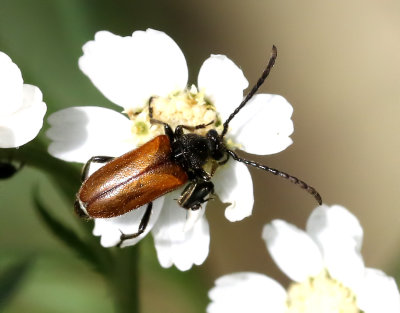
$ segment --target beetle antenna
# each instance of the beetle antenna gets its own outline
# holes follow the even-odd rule
[[[267,66],[260,77],[257,82],[253,87],[251,91],[247,94],[245,98],[241,103],[228,118],[224,123],[223,126],[223,130],[221,135],[220,136],[221,140],[224,137],[227,132],[229,123],[235,116],[246,104],[254,95],[258,90],[268,76],[274,64],[277,57],[277,49],[275,45],[273,45],[270,59]]]
[[[322,199],[320,195],[316,190],[316,189],[308,185],[308,184],[301,180],[297,178],[279,170],[271,168],[253,161],[248,160],[241,158],[235,153],[227,148],[226,152],[235,160],[243,163],[263,170],[286,179],[304,189],[309,193],[314,196],[314,197],[319,204],[320,206],[322,203]]]

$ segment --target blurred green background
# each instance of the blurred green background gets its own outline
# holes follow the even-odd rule
[[[77,64],[82,45],[93,38],[96,31],[107,30],[122,35],[129,35],[135,30],[152,28],[164,31],[176,41],[185,54],[190,71],[190,82],[196,83],[198,71],[203,61],[212,53],[225,54],[242,68],[251,85],[255,82],[267,62],[272,44],[278,46],[278,61],[261,92],[282,94],[293,105],[295,130],[293,136],[294,144],[282,153],[254,159],[302,178],[318,189],[327,204],[341,204],[351,210],[360,220],[365,232],[363,252],[367,266],[381,268],[390,275],[400,277],[400,227],[399,196],[400,70],[400,2],[394,0],[322,1],[314,0],[182,1],[150,0],[146,1],[112,0],[0,0],[0,50],[8,54],[21,69],[25,82],[40,86],[50,113],[65,107],[84,105],[114,106],[105,99],[79,70]],[[4,310],[8,313],[27,312],[113,312],[113,301],[102,278],[56,239],[43,225],[34,210],[31,195],[35,186],[39,186],[40,193],[52,213],[73,227],[78,223],[72,213],[73,198],[67,203],[46,175],[34,168],[26,168],[9,180],[0,182],[0,274],[25,258],[32,260],[26,276]],[[187,273],[179,273],[176,269],[162,270],[157,262],[151,238],[146,238],[141,246],[140,266],[141,300],[142,312],[203,312],[207,303],[207,291],[218,276],[235,271],[255,271],[267,274],[284,283],[288,282],[272,262],[261,239],[262,226],[274,218],[284,219],[303,227],[315,204],[307,194],[286,182],[256,170],[251,170],[255,181],[255,214],[241,222],[231,223],[225,220],[221,203],[211,203],[207,212],[211,230],[210,254],[205,264]],[[39,138],[45,140],[46,123]]]

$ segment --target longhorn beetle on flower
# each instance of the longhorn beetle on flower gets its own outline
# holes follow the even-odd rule
[[[158,136],[139,147],[119,157],[94,156],[84,165],[82,179],[83,183],[76,197],[75,210],[81,217],[100,218],[107,218],[121,215],[146,204],[148,205],[142,218],[137,232],[132,234],[121,234],[119,247],[124,240],[135,238],[144,232],[150,219],[152,208],[152,201],[178,188],[188,182],[177,202],[182,208],[194,211],[200,209],[202,204],[209,200],[209,195],[214,192],[214,186],[211,179],[216,169],[227,162],[231,158],[237,161],[282,177],[299,186],[314,196],[318,203],[322,204],[321,196],[315,189],[300,179],[279,170],[239,157],[235,152],[228,148],[224,140],[230,122],[256,93],[267,77],[275,62],[277,55],[277,50],[274,45],[269,62],[258,81],[236,109],[229,116],[223,124],[223,129],[220,135],[215,128],[208,130],[205,136],[194,133],[195,130],[206,128],[214,122],[192,126],[184,125],[178,125],[174,131],[168,123],[153,118],[153,111],[152,102],[154,97],[150,98],[148,104],[150,123],[163,125],[165,134]],[[90,163],[108,163],[89,176]],[[204,167],[207,162],[212,162],[211,170],[206,171]],[[185,134],[184,129],[190,132]]]

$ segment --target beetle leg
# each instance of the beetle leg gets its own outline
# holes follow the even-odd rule
[[[82,182],[88,178],[89,174],[90,167],[91,163],[106,163],[114,159],[114,157],[106,156],[94,156],[90,158],[84,166],[82,170],[81,180]]]
[[[198,181],[192,181],[186,186],[178,200],[178,204],[182,207],[191,211],[195,211],[201,208],[201,204],[208,201],[212,199],[209,195],[214,193],[214,184],[210,181],[196,180]],[[208,196],[205,200],[204,198]]]
[[[125,234],[121,232],[120,241],[117,245],[117,247],[121,247],[122,243],[126,240],[135,238],[142,234],[145,230],[147,226],[150,219],[151,214],[152,210],[152,202],[149,202],[147,206],[146,210],[142,218],[137,232],[132,234]]]
[[[182,199],[186,202],[184,208],[188,209],[186,221],[184,227],[184,232],[191,230],[200,218],[204,215],[204,211],[201,211],[203,202],[204,203],[214,199],[210,195],[210,193],[213,193],[213,184],[210,182],[199,182],[202,186],[197,185],[197,183],[193,183],[196,185],[189,187],[193,190],[187,190],[185,195],[182,195]],[[178,201],[178,203],[180,206],[182,201]],[[208,198],[204,199],[205,196],[208,196]],[[192,193],[188,195],[188,193]]]
[[[210,168],[209,174],[211,177],[214,176],[215,172],[220,165],[220,162],[213,160],[211,166],[211,170]]]
[[[150,119],[153,119],[153,109],[151,105],[153,100],[155,97],[156,96],[152,96],[151,98],[150,96],[148,103],[148,107],[149,115]]]
[[[173,142],[175,137],[174,131],[172,129],[170,125],[162,121],[156,119],[150,118],[150,123],[155,124],[162,124],[164,126],[164,130],[165,134],[169,137],[170,141]]]
[[[211,178],[210,174],[206,172],[203,168],[199,168],[195,169],[195,176],[201,178],[205,181],[209,181]]]
[[[228,154],[226,154],[226,158],[224,160],[220,161],[218,161],[218,165],[222,165],[226,164],[230,157],[230,155]]]
[[[212,121],[206,124],[201,124],[194,126],[183,125],[179,125],[176,127],[175,132],[182,132],[182,129],[186,129],[193,132],[195,130],[205,128],[210,125],[214,123],[214,121]]]
[[[162,124],[164,127],[165,134],[169,137],[170,141],[173,142],[175,137],[174,135],[174,131],[172,129],[170,125],[165,122],[158,120],[153,118],[153,109],[151,105],[154,98],[156,98],[155,96],[151,96],[148,102],[148,106],[150,122],[152,124]]]
[[[203,203],[205,203],[211,200],[214,200],[214,198],[210,196],[206,199],[202,199],[198,201],[199,202],[193,204],[193,205],[188,209],[192,211],[196,211],[200,209],[201,209]]]

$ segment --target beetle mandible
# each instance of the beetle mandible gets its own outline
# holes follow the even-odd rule
[[[82,177],[83,182],[75,200],[75,211],[80,217],[99,218],[107,218],[121,215],[146,204],[147,208],[142,218],[137,232],[132,234],[121,234],[119,247],[124,240],[135,238],[144,232],[150,219],[153,200],[188,183],[177,202],[182,208],[194,211],[200,209],[202,204],[209,200],[209,195],[214,193],[214,186],[211,179],[216,169],[227,162],[231,158],[237,161],[282,177],[299,186],[314,196],[318,203],[322,204],[321,196],[315,189],[300,179],[279,170],[239,157],[235,152],[228,148],[224,140],[230,122],[254,95],[268,76],[275,62],[277,55],[277,48],[273,46],[271,56],[267,66],[256,83],[240,104],[223,123],[223,129],[220,135],[215,129],[209,129],[205,136],[194,133],[195,130],[205,128],[215,122],[193,126],[179,125],[173,130],[169,124],[153,118],[152,97],[148,103],[150,123],[163,125],[165,134],[158,136],[136,149],[116,158],[105,156],[94,156],[84,165]],[[92,174],[89,176],[90,163],[108,163]],[[211,160],[212,166],[210,172],[204,169],[205,164]],[[185,134],[184,129],[190,132]]]

